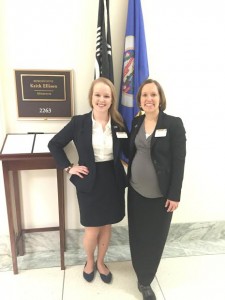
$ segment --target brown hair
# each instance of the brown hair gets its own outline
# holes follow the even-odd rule
[[[116,90],[112,82],[106,78],[102,77],[99,77],[93,81],[90,87],[88,97],[90,106],[93,107],[92,104],[92,98],[94,87],[97,83],[103,83],[110,87],[111,92],[112,96],[112,103],[109,109],[109,112],[111,117],[120,127],[124,128],[124,122],[122,117],[120,113],[118,112],[117,107],[117,99]]]
[[[137,94],[137,103],[138,107],[140,107],[140,103],[141,93],[143,88],[146,84],[153,83],[157,86],[158,91],[160,99],[160,108],[163,112],[166,108],[166,98],[163,90],[160,84],[155,80],[151,79],[149,79],[145,80],[140,86]]]

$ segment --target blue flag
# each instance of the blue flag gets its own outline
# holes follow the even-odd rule
[[[114,82],[113,65],[112,58],[111,35],[110,27],[109,4],[109,0],[99,0],[98,20],[97,25],[96,49],[95,72],[94,78],[103,77],[107,78],[113,82]]]
[[[143,18],[140,0],[129,0],[128,9],[126,29],[125,44],[122,75],[120,96],[119,103],[119,110],[123,117],[127,125],[130,131],[133,118],[140,110],[137,106],[136,97],[140,84],[149,77],[148,62],[144,27]]]

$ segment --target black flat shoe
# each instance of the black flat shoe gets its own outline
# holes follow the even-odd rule
[[[105,274],[100,273],[97,267],[97,262],[96,264],[96,268],[100,275],[101,279],[103,282],[108,284],[111,283],[112,279],[112,274],[109,270],[109,274],[105,275]],[[106,265],[105,266],[108,270],[108,267]]]
[[[91,282],[94,278],[95,272],[95,267],[93,271],[94,272],[88,273],[87,274],[84,270],[83,273],[83,277],[87,282]],[[87,261],[84,267],[85,269],[85,267],[87,263]]]
[[[154,292],[151,287],[152,286],[145,286],[138,283],[138,288],[140,292],[141,292],[143,296],[143,300],[156,300],[156,297]]]

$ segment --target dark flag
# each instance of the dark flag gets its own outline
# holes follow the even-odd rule
[[[110,29],[109,6],[109,0],[99,0],[99,6],[98,17],[97,30],[96,49],[95,72],[95,79],[99,77],[103,77],[107,78],[113,82],[114,84],[113,66],[112,59],[111,36]]]
[[[147,79],[149,75],[148,62],[143,19],[141,4],[140,0],[129,0],[127,18],[124,55],[123,62],[122,78],[121,81],[121,90],[119,102],[119,110],[125,121],[130,131],[131,128],[132,121],[139,111],[139,107],[137,107],[136,98],[137,92],[140,85],[143,81]]]

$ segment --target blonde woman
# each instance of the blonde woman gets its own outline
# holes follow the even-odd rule
[[[92,82],[89,92],[89,102],[92,109],[89,113],[72,117],[71,121],[58,133],[53,137],[48,146],[59,167],[65,169],[65,171],[71,175],[70,180],[76,187],[78,201],[80,212],[80,222],[85,228],[83,243],[85,252],[87,257],[83,272],[83,276],[86,281],[91,282],[94,278],[96,269],[104,283],[110,283],[112,279],[112,274],[105,264],[104,260],[109,244],[111,236],[111,224],[119,222],[124,218],[125,212],[125,207],[124,192],[127,185],[127,180],[125,171],[120,159],[122,151],[127,156],[128,140],[128,132],[121,116],[117,110],[117,102],[115,88],[113,84],[108,79],[100,77]],[[74,142],[79,157],[78,164],[72,164],[65,153],[64,148],[70,141]],[[96,263],[94,255],[97,248],[97,254]]]

